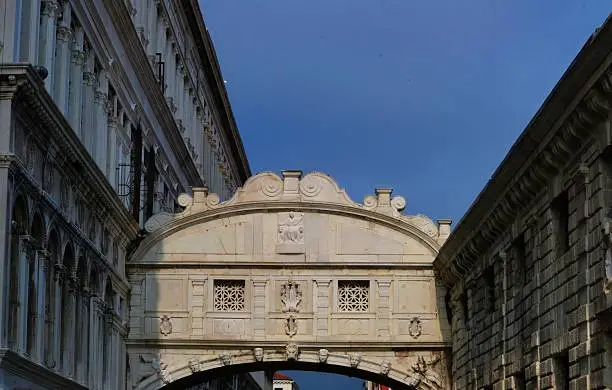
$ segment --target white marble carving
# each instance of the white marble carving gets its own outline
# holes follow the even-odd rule
[[[254,357],[257,362],[259,362],[263,361],[264,356],[264,352],[263,348],[257,347],[259,348],[254,348],[253,351]]]
[[[349,363],[351,367],[355,368],[360,364],[361,358],[361,354],[357,353],[351,353],[348,355],[349,361]]]
[[[391,364],[389,360],[383,360],[380,365],[380,374],[385,375],[385,376],[389,374],[391,366]]]
[[[232,362],[232,355],[229,353],[223,353],[219,355],[219,357],[223,365],[230,365]]]
[[[439,362],[440,358],[437,356],[430,360],[425,360],[424,356],[419,356],[411,368],[412,373],[408,377],[406,381],[408,384],[416,388],[423,382],[428,388],[435,389],[442,389],[442,381],[439,375],[431,368]]]
[[[172,325],[171,318],[166,315],[165,315],[159,319],[161,320],[160,324],[160,333],[165,336],[167,336],[172,333],[173,327],[172,329]]]
[[[286,357],[287,360],[298,360],[299,352],[299,348],[295,343],[291,343],[286,345],[285,349]]]
[[[201,365],[197,358],[192,358],[188,363],[190,369],[192,373],[195,373],[201,371]]]
[[[278,232],[278,242],[281,244],[304,244],[304,230],[303,213],[289,212],[287,218],[279,223]]]
[[[329,355],[329,351],[326,349],[319,349],[318,357],[320,363],[326,363],[328,359]]]
[[[299,305],[302,300],[302,293],[299,288],[298,284],[290,280],[286,283],[282,285],[281,292],[281,301],[284,305],[283,312],[295,313],[299,312]]]
[[[285,330],[286,334],[290,337],[292,337],[296,335],[298,331],[298,327],[297,322],[294,316],[290,315],[286,320],[285,326]]]
[[[417,317],[413,317],[410,321],[408,329],[408,332],[410,336],[416,339],[417,338],[421,335],[422,331],[422,325],[420,319]]]

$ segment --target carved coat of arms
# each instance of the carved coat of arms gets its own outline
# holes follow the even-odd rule
[[[286,320],[285,327],[286,334],[290,336],[291,337],[295,336],[297,334],[298,328],[297,322],[294,316],[290,315]]]
[[[299,289],[299,285],[296,283],[289,280],[286,284],[282,285],[281,294],[281,300],[284,306],[282,311],[291,313],[294,312],[299,312],[299,305],[302,299],[302,293]]]
[[[417,338],[421,335],[422,331],[422,325],[420,319],[417,317],[413,317],[410,321],[408,329],[409,335],[416,339]]]
[[[172,333],[172,324],[169,316],[165,315],[159,319],[161,320],[160,327],[160,333],[166,336]]]

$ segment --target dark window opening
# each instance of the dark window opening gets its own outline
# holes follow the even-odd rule
[[[553,370],[554,386],[555,390],[569,390],[570,386],[570,375],[569,370],[570,364],[569,359],[569,355],[567,351],[566,351],[558,355],[553,358]]]
[[[569,248],[569,204],[567,191],[563,191],[558,197],[554,199],[551,205],[553,215],[556,253],[557,257],[559,257],[565,254]]]
[[[495,292],[495,275],[493,266],[489,266],[484,270],[483,275],[483,279],[485,284],[485,288],[486,300],[487,309],[491,312],[495,311],[495,303],[496,299]]]

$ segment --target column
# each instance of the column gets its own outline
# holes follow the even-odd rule
[[[64,268],[61,264],[57,263],[53,265],[55,268],[55,287],[54,316],[53,347],[54,358],[52,362],[49,362],[51,368],[58,369],[61,364],[60,359],[60,339],[62,336],[62,321],[64,320],[61,316],[61,306],[64,278]]]
[[[89,327],[90,321],[90,294],[88,286],[83,286],[81,292],[80,307],[77,309],[81,310],[82,315],[81,316],[82,320],[80,324],[79,332],[81,332],[81,345],[79,347],[81,352],[77,361],[77,380],[81,383],[88,384],[88,366],[90,335]]]
[[[138,33],[141,42],[144,48],[146,48],[148,42],[146,29],[148,28],[148,14],[147,16],[148,11],[147,0],[136,0],[136,29]]]
[[[28,235],[22,235],[20,238],[19,254],[20,258],[19,269],[19,301],[18,330],[18,339],[17,350],[22,353],[26,351],[28,329],[27,328],[28,320],[27,316],[28,312],[28,298],[29,278],[30,256],[29,252],[32,238]]]
[[[85,60],[85,53],[83,50],[83,46],[84,34],[82,28],[78,27],[73,32],[73,43],[71,55],[70,72],[70,85],[69,90],[70,99],[68,107],[68,120],[74,131],[82,140],[81,127],[81,113],[82,111],[81,98],[84,86],[83,71]]]
[[[45,85],[48,91],[52,92],[53,82],[54,78],[52,74],[53,70],[56,30],[56,21],[59,9],[59,5],[56,0],[42,1],[41,18],[41,24],[39,40],[39,53],[38,64],[43,66],[48,70],[49,75],[45,80]]]
[[[94,152],[92,148],[92,142],[94,127],[94,114],[93,110],[94,94],[94,87],[96,79],[96,76],[94,72],[94,67],[95,55],[91,49],[86,53],[86,57],[83,76],[83,94],[81,110],[81,129],[80,133],[82,143],[93,157]]]
[[[330,311],[330,303],[329,292],[331,279],[315,279],[316,287],[316,305],[315,316],[316,336],[325,336],[329,335]]]
[[[14,0],[0,0],[0,11],[3,16],[2,24],[3,23],[2,29],[0,29],[0,63],[9,63],[16,62],[19,58],[18,46],[20,34],[19,31],[19,23],[17,22],[20,10],[18,8],[19,3]]]
[[[183,101],[184,79],[183,75],[184,65],[182,61],[179,61],[177,64],[175,73],[176,85],[175,106],[176,104],[177,109],[175,113],[175,118],[180,131],[183,133],[182,116]]]
[[[69,323],[64,325],[68,325],[68,332],[66,333],[67,339],[63,341],[66,349],[64,355],[64,362],[62,362],[62,367],[65,374],[70,378],[74,378],[74,369],[75,337],[74,338],[76,327],[75,323],[76,313],[76,287],[78,284],[76,277],[70,275],[65,282],[69,284],[68,293],[68,308],[66,312],[68,316]]]
[[[96,162],[102,172],[106,172],[107,151],[108,141],[108,126],[107,122],[108,118],[108,111],[107,107],[108,99],[108,85],[107,74],[105,70],[100,70],[98,74],[98,83],[94,98],[95,114],[95,128],[94,143],[91,150],[95,150],[94,154]]]
[[[49,271],[50,264],[48,263],[49,253],[45,250],[38,250],[36,253],[36,260],[38,269],[37,276],[37,309],[36,314],[37,318],[36,323],[36,345],[35,349],[36,353],[32,358],[40,364],[44,364],[45,356],[44,357],[45,346],[44,344],[46,341],[44,337],[45,331],[45,323],[46,319],[45,306],[46,280],[46,276]]]
[[[159,0],[147,0],[147,7],[149,11],[147,16],[148,18],[148,25],[147,34],[148,44],[146,50],[148,56],[150,61],[154,56],[157,45],[157,24],[156,26],[158,15],[157,17],[157,12]]]
[[[174,113],[174,96],[175,92],[174,73],[175,64],[174,47],[174,39],[170,36],[167,41],[164,53],[165,57],[165,80],[166,88],[165,93],[166,99],[171,109]]]
[[[5,213],[0,219],[0,237],[7,237],[4,239],[0,240],[0,253],[6,254],[6,258],[3,259],[3,266],[0,267],[0,291],[4,292],[0,300],[0,348],[4,348],[7,344],[7,337],[8,326],[7,322],[9,317],[7,307],[9,297],[7,293],[9,289],[10,267],[10,263],[12,254],[10,250],[12,238],[9,231],[10,220]],[[9,179],[10,160],[0,162],[0,205],[6,207],[11,201],[11,193]],[[10,110],[7,116],[3,116],[5,107],[10,109],[12,99],[0,100],[0,117],[2,117],[4,122],[12,123]],[[5,134],[5,129],[12,126],[0,123],[0,144],[3,144],[2,140]],[[0,147],[0,154],[3,148],[8,147],[8,145],[4,145]]]
[[[253,315],[253,333],[255,337],[265,338],[265,320],[266,316],[265,305],[265,288],[268,280],[253,280]]]
[[[391,313],[390,306],[390,290],[391,280],[377,280],[378,288],[378,301],[376,310],[377,322],[378,326],[377,331],[377,337],[382,338],[386,338],[390,337],[390,317]]]
[[[19,61],[33,64],[37,64],[38,60],[38,45],[39,35],[40,11],[40,0],[22,0],[21,19],[20,50],[19,51]],[[4,20],[5,24],[10,16],[4,15],[8,18]],[[0,60],[0,63],[5,62],[13,62]],[[4,9],[1,5],[0,9]]]
[[[71,55],[70,50],[70,46],[72,33],[70,28],[71,22],[71,8],[69,2],[65,2],[63,7],[62,18],[57,26],[56,37],[55,61],[53,75],[53,97],[61,112],[66,116],[67,110],[67,101],[68,83],[70,71],[69,64]]]
[[[119,118],[114,114],[109,112],[108,125],[108,159],[106,169],[106,173],[107,177],[113,188],[117,189],[117,184],[114,176],[118,165],[118,157],[120,153],[118,149],[119,147],[117,140],[117,131],[119,124]]]

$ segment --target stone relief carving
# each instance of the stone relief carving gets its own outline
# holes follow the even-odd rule
[[[319,349],[318,357],[320,363],[326,363],[329,356],[329,351],[326,349]]]
[[[408,332],[410,336],[416,339],[417,338],[422,334],[422,324],[419,318],[417,317],[413,317],[410,321],[408,328]]]
[[[134,363],[133,386],[134,387],[146,379],[153,375],[157,375],[160,380],[165,384],[171,383],[171,379],[167,371],[167,364],[162,359],[161,354],[154,356],[138,355],[137,362]]]
[[[391,364],[389,360],[383,360],[380,365],[380,371],[379,369],[380,374],[385,375],[385,376],[389,374],[391,366]]]
[[[297,322],[294,316],[290,315],[286,320],[285,326],[285,330],[286,334],[292,337],[296,335],[298,331],[298,327]]]
[[[263,348],[261,348],[257,347],[259,348],[254,348],[253,352],[255,360],[259,362],[263,361],[264,356],[264,352]]]
[[[200,362],[196,358],[192,358],[188,363],[190,370],[194,373],[198,372],[202,370]]]
[[[171,318],[166,315],[165,315],[159,319],[161,320],[160,327],[160,333],[165,336],[167,336],[172,333],[172,325]]]
[[[298,360],[299,354],[299,348],[295,343],[291,343],[286,345],[285,349],[286,357],[287,360]]]
[[[426,384],[429,388],[436,389],[442,389],[442,381],[439,375],[431,368],[440,361],[440,356],[435,356],[430,360],[426,360],[423,356],[419,356],[411,368],[412,374],[408,375],[407,382],[408,384],[416,388],[422,383]]]
[[[349,361],[351,367],[355,368],[360,364],[361,358],[361,354],[357,353],[352,353],[348,355]]]
[[[284,306],[282,311],[291,313],[295,312],[295,313],[299,312],[299,305],[302,299],[302,293],[299,288],[298,284],[290,280],[286,283],[282,285],[281,292],[281,301]]]
[[[281,244],[304,244],[304,232],[303,213],[289,212],[287,217],[283,222],[279,222],[278,235],[278,242]]]
[[[225,352],[225,353],[220,354],[219,357],[223,365],[230,365],[232,362],[232,357],[230,353]]]

